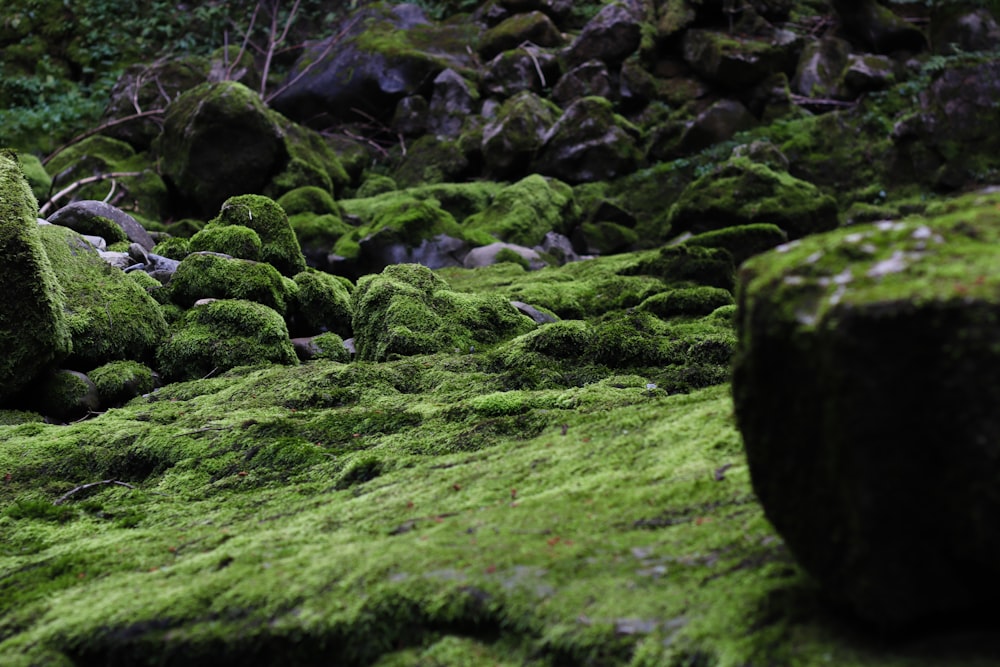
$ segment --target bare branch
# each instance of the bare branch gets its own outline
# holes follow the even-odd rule
[[[165,113],[165,109],[155,109],[148,111],[142,112],[106,122],[96,127],[77,135],[51,153],[42,160],[42,165],[46,164],[57,155],[67,148],[87,138],[112,127],[145,118],[160,116]]]
[[[857,101],[846,101],[823,98],[815,98],[792,94],[794,95],[790,95],[790,100],[797,105],[815,105],[826,106],[853,107],[857,105]]]
[[[236,65],[241,62],[247,47],[250,42],[250,36],[255,25],[260,5],[258,1],[251,16],[249,24],[244,36],[244,38],[234,62],[230,64],[225,73],[225,79],[230,80],[232,76],[232,72]]]
[[[300,0],[295,0],[285,23],[283,30],[279,36],[275,37],[277,31],[278,9],[280,3],[276,1],[272,9],[272,18],[263,68],[261,78],[260,93],[261,99],[265,96],[268,78],[272,61],[277,47],[284,42],[287,37],[288,33],[298,11]]]
[[[289,81],[264,98],[265,103],[268,103],[287,89],[295,84],[308,73],[311,69],[322,61],[353,27],[359,19],[355,18],[336,35],[330,41],[320,54],[308,64],[305,68]]]
[[[53,195],[39,210],[38,215],[44,218],[58,200],[68,195],[87,184],[98,182],[105,180],[124,177],[139,176],[143,172],[110,172],[80,179]]]
[[[102,485],[119,485],[134,490],[136,487],[130,484],[113,479],[109,479],[81,485],[73,489],[54,501],[54,505],[60,505],[77,493],[87,489]]]

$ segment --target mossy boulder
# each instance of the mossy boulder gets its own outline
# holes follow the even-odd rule
[[[734,366],[733,387],[737,421],[743,434],[755,489],[770,519],[800,563],[817,578],[831,596],[873,625],[891,629],[934,618],[953,618],[992,603],[1000,589],[1000,534],[991,518],[1000,512],[1000,492],[995,482],[1000,474],[1000,422],[996,408],[1000,401],[999,308],[1000,196],[974,194],[928,211],[928,217],[857,226],[801,240],[749,260],[740,271],[737,318],[739,344]]]
[[[136,397],[151,392],[158,384],[158,376],[146,365],[133,361],[115,361],[96,368],[89,372],[88,376],[95,385],[102,406],[106,408],[121,405]]]
[[[532,247],[541,243],[546,233],[553,231],[564,233],[574,224],[579,215],[571,187],[562,182],[533,174],[499,191],[490,205],[483,211],[467,218],[463,224],[463,228],[476,235],[476,240],[484,245],[496,240]]]
[[[504,298],[495,294],[481,295],[463,294],[450,290],[446,282],[425,267],[415,264],[400,264],[387,267],[382,273],[365,276],[359,281],[352,298],[353,326],[358,360],[384,360],[390,357],[458,350],[466,354],[478,347],[491,345],[529,330],[536,325],[531,319],[523,315]]]
[[[149,360],[168,330],[158,304],[145,290],[119,269],[109,265],[89,243],[73,230],[56,225],[44,225],[39,228],[42,242],[55,274],[65,293],[65,321],[72,337],[72,354],[68,360],[72,367],[84,371],[114,360]]]
[[[71,228],[81,234],[97,236],[105,239],[109,245],[117,242],[126,241],[139,244],[144,250],[151,250],[155,243],[146,229],[132,216],[120,209],[101,201],[82,200],[73,202],[61,208],[47,218],[50,223]]]
[[[310,213],[319,215],[330,214],[339,214],[340,210],[329,190],[314,186],[304,186],[289,191],[281,195],[276,202],[284,211],[287,216],[292,216],[304,213]]]
[[[36,156],[30,153],[18,152],[17,158],[23,173],[36,199],[43,201],[49,196],[52,185],[52,178],[46,171],[40,159]]]
[[[213,301],[189,310],[157,352],[158,366],[165,377],[172,381],[200,378],[239,366],[269,363],[292,365],[298,363],[285,322],[279,314],[267,306],[250,301],[225,299]]]
[[[21,399],[21,403],[29,409],[43,414],[50,420],[58,422],[67,422],[85,417],[92,413],[97,413],[102,407],[98,390],[94,382],[85,374],[74,370],[58,369],[43,374],[31,386],[31,390]]]
[[[502,52],[513,49],[526,42],[545,47],[560,46],[563,42],[562,34],[549,16],[542,12],[536,10],[513,15],[486,31],[480,39],[478,53],[485,60],[489,60]]]
[[[180,263],[169,284],[171,301],[188,308],[201,299],[242,299],[265,305],[284,315],[293,301],[297,287],[292,279],[284,277],[270,264],[235,258],[208,252],[200,252],[187,255]]]
[[[787,241],[788,234],[776,225],[768,223],[754,223],[756,224],[740,225],[701,233],[688,238],[684,241],[684,245],[691,247],[718,248],[728,250],[737,266],[750,257],[775,247]]]
[[[306,265],[297,237],[283,209],[268,197],[250,194],[231,197],[223,203],[217,217],[210,222],[220,226],[237,225],[255,230],[262,244],[260,256],[261,261],[269,263],[283,275],[290,277],[304,270]]]
[[[225,254],[236,258],[257,261],[261,260],[262,243],[259,235],[253,229],[240,225],[220,225],[216,223],[209,223],[206,227],[199,231],[187,241],[187,248],[189,252],[208,252]]]
[[[66,357],[72,349],[72,340],[65,313],[65,295],[42,243],[37,222],[37,203],[14,154],[4,150],[0,155],[0,245],[3,249],[3,260],[0,264],[0,288],[4,301],[0,313],[0,347],[5,351],[0,358],[0,402],[14,395],[33,377],[50,365]]]
[[[833,198],[820,192],[814,185],[745,158],[732,159],[690,184],[670,209],[668,220],[673,232],[691,231],[697,233],[715,230],[731,226],[755,223],[773,223],[794,238],[831,229],[837,226],[837,205]]]
[[[193,213],[206,216],[218,210],[227,198],[245,193],[262,192],[287,163],[289,158],[282,129],[275,115],[269,111],[256,93],[236,82],[223,81],[216,83],[205,83],[183,93],[168,106],[162,133],[155,144],[164,174],[188,203]]]
[[[674,317],[703,316],[709,315],[721,307],[734,304],[733,296],[729,290],[718,288],[703,286],[692,288],[680,288],[663,292],[648,298],[640,304],[639,309],[650,312],[663,319],[669,319]]]
[[[482,154],[485,167],[491,175],[501,178],[523,174],[543,145],[548,132],[555,123],[560,111],[555,105],[531,91],[523,91],[504,102],[491,120],[483,127],[482,142]]]
[[[351,337],[351,323],[352,319],[350,283],[343,279],[324,272],[311,270],[295,275],[294,280],[298,288],[294,298],[293,320],[296,335],[311,335],[329,331],[346,338]]]
[[[688,29],[683,37],[683,56],[685,61],[703,78],[731,90],[744,90],[761,81],[773,71],[785,71],[794,66],[799,48],[797,35],[791,31],[773,30],[765,37],[750,37],[738,36],[722,31],[702,29]]]
[[[350,181],[350,177],[332,148],[320,134],[310,128],[293,123],[279,114],[271,113],[281,132],[284,150],[288,158],[262,191],[266,196],[279,197],[288,192],[305,187],[316,187],[331,193],[342,190]]]

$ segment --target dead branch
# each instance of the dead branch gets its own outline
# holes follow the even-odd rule
[[[265,97],[263,102],[268,103],[276,97],[295,84],[309,72],[315,66],[322,61],[353,27],[358,22],[357,18],[352,21],[333,37],[320,54],[308,64],[305,68],[289,81]]]
[[[815,98],[792,94],[789,99],[798,106],[808,105],[831,106],[844,107],[853,107],[857,105],[857,101],[847,101],[824,98]]]
[[[74,182],[62,190],[51,196],[47,202],[39,208],[38,216],[44,218],[58,200],[74,192],[81,187],[88,184],[116,178],[138,176],[143,172],[111,172],[84,178]]]
[[[264,98],[266,90],[268,77],[272,61],[277,47],[284,42],[297,13],[300,4],[300,0],[295,0],[287,18],[283,29],[280,35],[275,37],[278,27],[277,28],[279,2],[275,2],[272,8],[271,17],[271,24],[262,72],[259,95]]]
[[[233,70],[242,59],[250,42],[250,36],[256,22],[256,19],[261,5],[258,1],[251,16],[250,21],[243,40],[234,62],[230,64],[225,73],[225,80],[231,80]],[[228,48],[226,54],[228,55]]]
[[[61,505],[73,495],[81,491],[101,485],[119,485],[134,490],[136,487],[130,484],[113,479],[110,479],[81,485],[73,489],[54,501],[54,505]]]
[[[525,41],[521,44],[519,48],[522,48],[530,57],[533,63],[540,82],[541,87],[544,88],[547,86],[546,80],[535,53],[530,47],[535,46],[530,42]]]
[[[57,155],[67,148],[87,138],[112,127],[145,118],[153,117],[165,114],[165,109],[160,108],[134,114],[121,118],[108,121],[96,127],[77,135],[51,153],[42,160],[42,165],[46,164]]]

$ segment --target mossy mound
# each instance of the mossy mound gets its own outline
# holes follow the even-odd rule
[[[413,264],[388,266],[381,274],[366,276],[359,281],[352,298],[353,326],[357,355],[360,360],[383,360],[396,355],[411,355],[456,350],[467,353],[479,346],[490,345],[531,329],[535,324],[500,296],[463,294],[450,290],[446,282],[425,267]]]
[[[995,407],[1000,400],[997,308],[1000,280],[994,268],[1000,260],[1000,195],[972,195],[928,210],[927,217],[860,225],[788,244],[747,262],[741,270],[737,314],[740,342],[734,370],[734,397],[756,489],[768,515],[806,569],[812,572],[833,597],[873,624],[889,628],[969,612],[991,602],[1000,590],[1000,573],[995,556],[1000,550],[1000,533],[984,518],[1000,511],[996,484],[1000,424]]]
[[[262,242],[257,232],[250,228],[242,225],[220,225],[211,223],[195,234],[186,244],[186,249],[190,252],[209,252],[225,254],[236,258],[254,261],[260,261],[262,252]]]
[[[132,279],[103,260],[95,249],[75,231],[56,225],[43,225],[39,230],[42,242],[55,274],[65,293],[65,320],[72,337],[72,353],[67,361],[74,368],[85,371],[114,360],[150,360],[156,348],[167,332],[167,325],[156,301]]]
[[[149,367],[134,361],[118,361],[106,364],[89,372],[88,377],[94,382],[102,406],[106,408],[122,404],[133,398],[153,391],[157,384],[157,377]]]
[[[32,192],[37,200],[45,201],[50,193],[52,185],[52,178],[46,171],[39,158],[30,153],[18,152],[17,156],[17,160],[20,165],[25,178]]]
[[[664,292],[650,297],[641,303],[639,308],[652,313],[663,319],[681,316],[702,316],[710,314],[719,308],[734,303],[733,296],[728,290],[710,287],[699,287],[695,288],[679,289]]]
[[[270,264],[284,275],[290,277],[306,269],[306,265],[299,243],[286,215],[280,206],[268,197],[257,195],[240,195],[228,199],[223,203],[218,215],[210,222],[220,225],[238,225],[250,228],[258,234],[262,243],[261,260]]]
[[[571,187],[559,181],[533,174],[501,190],[485,210],[466,219],[462,226],[475,235],[481,246],[497,240],[532,247],[541,243],[546,233],[550,231],[567,233],[579,216]]]
[[[274,267],[268,264],[232,258],[212,253],[195,253],[187,256],[180,263],[169,284],[170,296],[174,302],[184,307],[190,307],[197,300],[206,298],[250,300],[267,306],[283,314],[287,313],[298,289],[293,280],[282,276]]]
[[[44,368],[68,355],[72,348],[72,339],[64,312],[65,296],[42,243],[37,222],[37,203],[13,153],[2,151],[0,155],[0,244],[4,249],[4,261],[0,262],[0,288],[4,295],[3,306],[0,310],[0,347],[5,351],[0,357],[0,401],[12,396]]]
[[[165,377],[172,381],[204,377],[239,366],[265,363],[284,364],[296,364],[297,359],[290,341],[286,324],[280,315],[269,307],[254,302],[241,300],[217,300],[189,310],[180,322],[174,325],[173,331],[157,352],[158,365]]]
[[[47,419],[57,422],[66,422],[82,418],[99,411],[101,407],[99,392],[93,381],[86,375],[77,371],[58,369],[39,376],[19,402],[30,410],[43,414]]]
[[[778,226],[793,238],[834,228],[837,224],[837,207],[834,199],[823,194],[813,185],[744,158],[736,158],[694,181],[683,193],[679,200],[671,207],[668,221],[674,232],[686,231],[703,232],[730,226],[754,223],[770,223]]]
[[[329,331],[344,337],[351,337],[352,320],[351,291],[343,279],[318,271],[306,271],[295,276],[294,280],[298,288],[295,297],[294,315],[295,329],[306,335]]]
[[[340,210],[330,192],[319,187],[313,186],[304,186],[285,193],[277,199],[277,203],[289,217],[303,213],[310,213],[319,215],[332,214],[339,214]]]

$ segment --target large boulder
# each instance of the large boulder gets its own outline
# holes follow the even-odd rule
[[[458,351],[468,353],[474,348],[496,343],[526,332],[535,326],[533,321],[519,312],[507,299],[497,294],[472,295],[452,291],[446,282],[425,267],[414,264],[398,264],[386,268],[382,273],[365,276],[359,281],[352,300],[353,326],[358,360],[382,361],[392,356]]]
[[[201,299],[241,299],[263,304],[284,315],[293,301],[297,290],[294,280],[283,276],[271,265],[209,252],[194,252],[185,257],[179,264],[169,283],[170,297],[177,304],[187,309]]]
[[[496,114],[483,128],[482,145],[482,154],[486,169],[494,177],[501,178],[523,173],[543,144],[548,133],[558,117],[558,108],[532,92],[524,91],[505,101]]]
[[[614,2],[603,7],[586,25],[571,45],[569,51],[570,62],[580,63],[590,60],[599,60],[611,65],[618,65],[639,48],[642,28],[641,23],[642,13],[637,2],[630,3]]]
[[[72,342],[64,311],[65,296],[41,242],[37,222],[37,203],[13,153],[4,150],[0,155],[0,246],[3,250],[0,266],[0,291],[3,295],[3,306],[0,310],[0,385],[0,402],[14,395],[28,382],[51,364],[56,363],[71,352]]]
[[[544,47],[554,47],[563,44],[562,34],[546,13],[537,10],[513,15],[483,33],[478,49],[480,56],[485,60],[489,60],[501,53],[526,43],[530,43]]]
[[[463,226],[485,245],[498,240],[529,247],[541,244],[549,232],[566,233],[576,222],[580,214],[571,187],[555,179],[547,179],[537,174],[533,174],[497,192],[490,205],[480,212],[470,216],[464,221]]]
[[[210,222],[219,226],[237,225],[249,228],[256,232],[262,242],[260,260],[269,263],[283,275],[290,277],[304,270],[306,266],[299,242],[284,210],[275,202],[267,197],[258,195],[242,195],[227,199],[222,205],[218,215]]]
[[[1000,347],[1000,273],[1000,194],[972,195],[935,208],[932,217],[852,227],[794,242],[747,261],[739,275],[737,322],[740,338],[732,376],[736,415],[744,439],[754,487],[768,517],[799,561],[824,587],[830,596],[873,624],[893,628],[993,606],[1000,591],[1000,531],[995,520],[1000,513]]]
[[[419,93],[444,69],[451,68],[460,73],[472,71],[473,59],[466,47],[474,41],[477,28],[473,23],[432,24],[414,4],[403,4],[392,7],[382,3],[372,3],[369,7],[355,13],[343,23],[332,27],[329,37],[306,47],[271,103],[273,108],[292,119],[326,126],[333,120],[368,120],[373,117],[385,122],[390,120],[399,99]]]
[[[167,327],[159,304],[134,280],[102,259],[98,251],[79,234],[68,228],[55,225],[42,225],[39,229],[42,242],[55,274],[65,293],[65,321],[72,337],[72,353],[67,362],[76,370],[86,371],[114,360],[140,360],[151,359],[157,346],[167,333]]]

